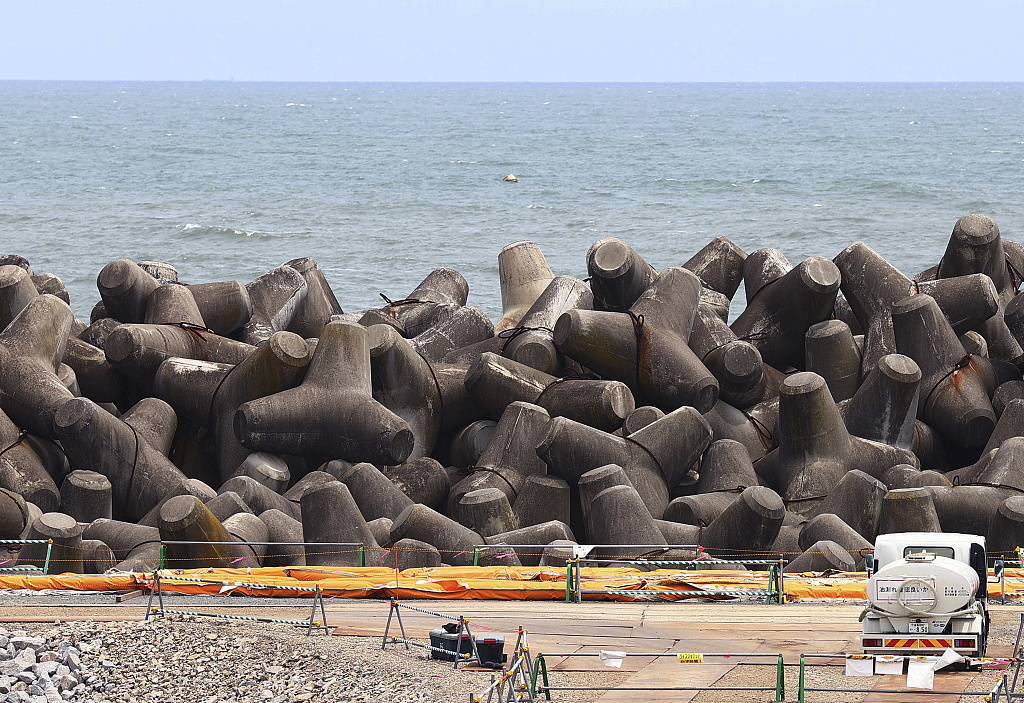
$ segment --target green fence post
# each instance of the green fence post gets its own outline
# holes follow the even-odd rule
[[[159,570],[163,570],[167,568],[166,546],[161,542],[159,552]]]
[[[475,567],[478,566],[479,552],[479,546],[474,546],[473,560],[473,564],[471,564]]]
[[[568,603],[572,602],[570,598],[572,589],[572,575],[573,573],[572,560],[567,560],[566,568],[567,572],[566,579],[566,589],[565,602]],[[1021,618],[1024,618],[1023,614]]]
[[[799,669],[798,692],[798,703],[805,703],[805,659],[803,654],[801,653]]]
[[[543,654],[538,654],[535,660],[533,670],[531,688],[532,697],[536,699],[537,691],[537,678],[539,673],[541,673],[546,701],[551,699],[549,690],[547,688],[549,685],[546,663]]]
[[[365,559],[365,548],[362,544],[359,547],[359,561],[358,566],[362,567],[366,566]]]
[[[49,573],[49,568],[53,541],[50,538],[47,542],[47,547],[44,564],[43,571],[44,575]]]
[[[785,699],[785,689],[784,666],[783,656],[781,654],[778,656],[777,667],[776,701],[776,703],[782,703]]]

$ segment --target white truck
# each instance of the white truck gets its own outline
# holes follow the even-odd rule
[[[867,586],[868,605],[860,615],[863,626],[861,645],[866,654],[924,655],[939,654],[949,648],[966,657],[981,658],[985,653],[989,625],[986,538],[969,534],[912,532],[881,535],[877,538],[873,553],[866,556],[869,579]],[[1003,564],[996,562],[997,577]]]

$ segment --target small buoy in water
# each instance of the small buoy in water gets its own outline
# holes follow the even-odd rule
[[[518,181],[517,177],[513,174],[508,174],[503,180],[506,182],[516,182]]]

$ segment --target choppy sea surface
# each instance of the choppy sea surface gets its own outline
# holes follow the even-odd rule
[[[1006,238],[1024,241],[1024,84],[333,84],[0,82],[0,251],[26,255],[37,272],[52,272],[65,279],[76,314],[85,320],[98,296],[95,277],[106,262],[119,258],[164,260],[175,265],[186,283],[232,278],[247,282],[291,257],[317,258],[346,312],[380,305],[379,293],[402,298],[434,267],[454,267],[470,281],[470,302],[498,320],[501,308],[496,256],[503,245],[525,238],[539,243],[555,273],[585,277],[585,251],[594,240],[611,235],[630,241],[655,268],[681,264],[713,237],[725,235],[747,251],[772,245],[795,263],[810,255],[834,256],[854,240],[865,241],[909,275],[938,262],[956,218],[975,211],[994,217]],[[502,182],[512,172],[519,183]]]

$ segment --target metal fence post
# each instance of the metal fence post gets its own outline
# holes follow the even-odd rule
[[[365,558],[365,547],[362,545],[360,545],[358,555],[359,553],[359,559],[358,563],[359,567],[366,567]]]
[[[538,654],[535,660],[534,664],[531,687],[531,692],[535,698],[537,694],[537,678],[539,673],[542,679],[545,698],[547,700],[551,700],[550,692],[547,687],[549,686],[548,676],[546,664],[543,654]]]
[[[785,677],[783,656],[781,654],[778,656],[777,667],[776,698],[776,703],[782,703],[785,699]]]
[[[166,545],[161,542],[159,550],[159,570],[163,570],[167,568]]]
[[[473,559],[473,565],[474,567],[478,566],[479,558],[479,546],[474,546]]]
[[[53,540],[48,538],[47,543],[47,547],[43,569],[43,573],[45,574],[49,573],[49,569]]]
[[[801,653],[799,668],[798,691],[798,703],[805,703],[805,662],[804,655]]]

